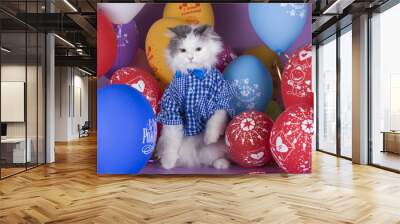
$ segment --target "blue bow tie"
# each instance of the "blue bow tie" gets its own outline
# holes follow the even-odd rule
[[[197,78],[199,79],[203,79],[205,76],[207,72],[207,70],[203,68],[201,69],[189,69],[188,68],[187,73],[193,75]],[[176,72],[175,76],[179,78],[180,77],[182,76],[182,72],[180,71],[176,71]]]

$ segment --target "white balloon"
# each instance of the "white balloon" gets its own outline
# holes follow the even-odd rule
[[[145,3],[98,3],[98,9],[104,12],[113,24],[125,24],[130,22],[140,11],[143,7],[144,7]]]

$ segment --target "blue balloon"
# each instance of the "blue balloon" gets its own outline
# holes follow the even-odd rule
[[[235,94],[235,98],[234,102],[235,112],[237,114],[244,111],[252,109],[263,112],[271,99],[273,92],[273,83],[271,75],[261,62],[256,57],[248,55],[243,55],[232,61],[224,71],[224,78],[230,83],[234,90]]]
[[[304,27],[308,13],[308,8],[307,4],[299,3],[270,3],[266,4],[250,3],[248,5],[250,21],[257,34],[267,46],[279,54],[286,51],[295,41],[302,31]]]
[[[98,139],[97,170],[98,174],[136,174],[146,165],[151,156],[156,143],[157,131],[157,127],[154,114],[151,106],[142,94],[133,88],[127,85],[109,85],[98,90]]]

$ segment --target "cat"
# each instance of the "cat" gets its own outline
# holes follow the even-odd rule
[[[165,56],[168,64],[174,73],[175,77],[163,95],[160,105],[161,110],[157,118],[163,125],[162,131],[156,149],[162,168],[169,169],[176,167],[189,167],[212,166],[217,169],[227,169],[231,165],[226,155],[226,147],[223,138],[227,124],[234,111],[230,105],[233,98],[233,91],[229,84],[224,80],[222,75],[215,67],[218,61],[218,54],[224,49],[220,36],[208,25],[180,25],[169,29],[168,34],[171,38]]]

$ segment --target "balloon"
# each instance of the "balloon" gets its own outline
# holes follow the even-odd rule
[[[284,68],[277,54],[265,45],[261,45],[248,49],[242,53],[248,55],[252,55],[258,58],[264,65],[268,70],[272,76],[274,90],[273,91],[273,99],[277,99],[281,92],[280,89],[281,83],[279,75],[276,68],[276,63],[280,69]]]
[[[249,109],[254,109],[263,112],[271,99],[273,88],[271,75],[263,65],[256,57],[248,55],[244,55],[237,58],[226,67],[224,73],[224,77],[233,87],[235,94],[234,104],[236,113],[239,113]]]
[[[138,46],[139,37],[138,30],[136,24],[134,20],[126,24],[120,24],[114,25],[114,29],[116,33],[117,43],[117,53],[116,58],[112,67],[110,71],[107,75],[111,76],[115,71],[123,67],[130,65],[136,53]]]
[[[214,27],[214,18],[213,11],[212,7],[210,3],[167,3],[164,9],[164,13],[163,18],[175,18],[183,20],[188,23],[193,24],[207,24]]]
[[[278,103],[274,101],[270,101],[270,102],[267,107],[265,111],[266,114],[274,120],[276,120],[276,119],[280,114],[282,112],[282,108],[281,107]]]
[[[116,71],[113,75],[110,82],[112,84],[126,84],[134,88],[144,95],[151,105],[156,115],[159,111],[159,102],[162,96],[162,92],[159,86],[157,80],[153,76],[142,70],[138,68],[129,67],[125,67]]]
[[[113,24],[125,24],[130,22],[140,11],[140,10],[144,7],[145,3],[98,3],[98,9],[102,10],[107,16]]]
[[[174,27],[180,25],[187,24],[183,21],[178,19],[170,18],[164,18],[155,22],[150,28],[147,35],[145,43],[146,51],[146,55],[150,66],[153,70],[155,75],[165,84],[167,84],[172,80],[173,76],[172,71],[167,64],[165,56],[165,52],[169,43],[170,38],[167,34],[167,29],[170,27]]]
[[[107,73],[107,72],[112,66],[114,62],[116,55],[116,48],[117,44],[116,40],[116,36],[113,30],[112,24],[110,22],[100,10],[97,13],[97,76],[102,76]]]
[[[155,117],[152,108],[146,99],[135,89],[126,85],[109,85],[98,90],[98,129],[97,136],[98,145],[97,162],[98,160],[97,170],[98,174],[136,174],[146,165],[152,154],[156,142],[157,130]]]
[[[225,138],[228,154],[233,161],[244,167],[255,167],[262,166],[270,161],[272,157],[269,144],[269,140],[273,122],[270,118],[261,112],[253,111],[246,111],[233,118],[227,127]]]
[[[285,52],[295,41],[302,31],[306,22],[306,19],[308,15],[308,9],[307,4],[299,3],[271,3],[267,4],[249,3],[248,5],[250,21],[257,34],[263,41],[266,45],[279,54]]]
[[[237,57],[228,46],[224,46],[224,48],[222,52],[216,57],[218,57],[218,61],[216,65],[216,67],[222,74],[225,69],[227,65]]]
[[[312,137],[314,132],[313,123],[313,107],[305,104],[298,105],[294,105],[285,110],[277,119],[272,129],[270,140],[272,155],[277,163],[285,172],[292,173],[307,173],[311,171],[311,167]]]
[[[309,44],[297,51],[291,56],[284,69],[282,76],[282,94],[283,100],[285,107],[289,107],[293,105],[302,103],[306,104],[313,105],[312,77],[312,48],[311,44]]]

